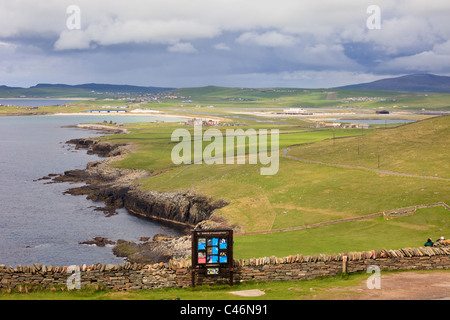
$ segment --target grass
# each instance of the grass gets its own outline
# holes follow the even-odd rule
[[[143,169],[155,172],[154,176],[138,181],[144,190],[170,191],[187,189],[219,199],[225,199],[230,205],[216,211],[215,215],[223,217],[240,232],[270,231],[314,224],[324,222],[367,215],[392,209],[444,201],[450,203],[450,185],[448,181],[427,179],[420,177],[405,177],[349,168],[342,168],[298,161],[280,156],[278,173],[272,176],[260,175],[261,164],[232,165],[228,164],[216,165],[199,164],[175,167],[170,158],[171,151],[176,143],[170,141],[170,134],[178,125],[130,124],[131,134],[110,136],[106,139],[116,142],[135,143],[139,146],[138,151],[128,156],[125,160],[115,163],[117,167]],[[375,131],[366,130],[362,136],[360,130],[314,130],[288,125],[280,127],[280,148],[291,147],[289,154],[327,162],[361,165],[376,168],[373,157],[370,150],[383,149],[382,169],[411,173],[418,173],[412,168],[426,164],[430,175],[448,176],[448,143],[449,117],[442,117],[387,130]],[[242,129],[274,128],[274,125],[246,126]],[[360,158],[354,155],[355,143],[361,143]],[[330,139],[333,135],[347,138],[335,140]],[[322,251],[328,250],[328,246],[323,246]],[[362,232],[354,225],[356,232]],[[338,231],[333,229],[333,235]]]
[[[239,283],[232,286],[226,285],[204,286],[198,286],[194,288],[173,288],[124,292],[116,292],[105,290],[94,290],[90,288],[82,288],[81,290],[69,291],[51,291],[39,290],[34,292],[24,293],[13,292],[11,293],[0,293],[0,300],[173,300],[177,299],[184,300],[312,300],[328,299],[332,295],[336,298],[336,293],[330,293],[329,290],[336,288],[350,288],[358,285],[369,277],[369,274],[361,273],[356,273],[351,275],[332,277],[322,277],[311,280],[295,281],[266,282],[254,283],[250,282],[246,283]],[[265,292],[264,296],[254,297],[246,297],[230,294],[231,291],[253,290],[254,288]]]
[[[450,115],[426,120],[416,123],[406,125],[387,130],[380,130],[363,136],[339,140],[334,145],[332,141],[324,141],[311,145],[293,147],[289,154],[295,157],[313,160],[317,160],[327,163],[335,163],[373,168],[379,168],[390,171],[410,174],[450,178],[450,164],[448,160],[450,147]]]
[[[429,174],[449,178],[448,149],[449,117],[439,117],[386,130],[366,130],[362,136],[360,130],[314,130],[288,125],[280,127],[280,148],[291,147],[289,155],[327,162],[378,168],[372,154],[377,150],[382,150],[381,169],[415,174],[419,177],[398,176],[352,168],[344,168],[298,161],[280,156],[279,169],[276,175],[263,177],[260,173],[261,164],[228,165],[214,165],[200,164],[176,167],[171,163],[170,154],[174,144],[168,140],[176,125],[130,125],[132,134],[111,136],[105,138],[115,142],[133,142],[139,146],[139,151],[114,165],[121,167],[153,170],[154,176],[138,181],[144,190],[168,191],[189,189],[214,198],[226,200],[230,205],[216,211],[215,215],[225,219],[240,233],[267,232],[362,216],[393,209],[439,202],[450,203],[450,185],[447,180],[423,179],[421,168],[425,165]],[[412,216],[385,222],[382,218],[337,224],[311,229],[236,237],[236,257],[241,258],[276,255],[333,253],[337,252],[421,246],[427,237],[438,237],[450,233],[447,211],[441,208],[431,208]],[[261,125],[244,126],[243,129],[273,128],[277,126]],[[360,155],[355,154],[356,144],[360,144]],[[329,139],[334,135],[343,139]]]
[[[239,283],[232,286],[226,285],[204,286],[198,286],[194,288],[173,288],[124,292],[116,292],[105,290],[94,290],[87,288],[74,291],[50,291],[40,290],[28,293],[0,293],[0,300],[176,300],[174,299],[186,300],[293,300],[325,299],[329,297],[328,289],[333,288],[343,288],[356,286],[361,282],[365,280],[369,275],[361,273],[347,276],[329,277],[323,277],[312,280],[297,281],[289,282],[285,281],[266,283],[262,282],[258,283]],[[257,289],[265,292],[265,295],[257,297],[243,297],[229,293],[233,291],[251,290]]]
[[[409,247],[422,247],[428,238],[436,239],[444,235],[448,237],[450,233],[450,212],[441,207],[418,210],[416,214],[390,220],[385,220],[381,217],[365,220],[341,223],[309,229],[263,234],[235,236],[235,258],[240,259],[267,256],[283,257],[296,254],[311,255],[363,251],[377,249],[392,250]]]

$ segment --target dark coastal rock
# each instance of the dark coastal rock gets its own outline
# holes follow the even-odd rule
[[[191,253],[191,241],[190,236],[179,237],[170,235],[157,235],[151,241],[147,241],[139,244],[132,241],[118,240],[116,246],[111,250],[117,257],[124,257],[129,263],[140,263],[145,264],[161,262],[168,262],[172,259],[187,259]]]
[[[112,206],[99,207],[97,206],[92,206],[89,208],[94,208],[94,211],[100,211],[104,213],[106,217],[108,217],[113,216],[118,214],[117,210],[116,212],[116,207]]]
[[[66,142],[66,144],[72,144],[76,150],[81,149],[88,149],[87,154],[96,154],[102,157],[109,157],[119,155],[121,154],[121,147],[126,145],[124,144],[113,144],[106,142],[101,141],[88,138],[83,138],[81,139],[72,139]]]
[[[114,246],[115,242],[103,237],[96,237],[91,240],[90,240],[78,243],[80,244],[95,245],[101,247],[103,247],[109,244]]]
[[[119,190],[116,195],[109,194],[116,202],[119,197],[123,202],[124,207],[136,214],[147,217],[162,220],[174,221],[194,226],[199,223],[209,218],[215,210],[224,207],[227,203],[220,200],[215,200],[189,191],[183,192],[167,192],[143,191],[138,187],[133,185],[126,190]]]

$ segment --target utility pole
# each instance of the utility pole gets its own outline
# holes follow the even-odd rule
[[[378,149],[378,157],[377,155],[378,161],[378,170],[380,167],[380,153]]]
[[[422,190],[426,189],[425,188],[425,169],[422,170],[423,175],[422,184]]]

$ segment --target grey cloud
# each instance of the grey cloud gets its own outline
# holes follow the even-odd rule
[[[135,0],[120,1],[116,0],[18,0],[12,1],[0,0],[0,82],[35,79],[40,82],[56,79],[61,82],[105,80],[146,84],[157,80],[161,86],[188,86],[194,84],[230,84],[234,81],[254,86],[271,81],[275,84],[323,84],[326,80],[325,73],[330,72],[329,82],[339,82],[339,74],[345,79],[349,77],[369,80],[379,76],[418,70],[436,72],[448,70],[450,51],[450,28],[448,17],[450,13],[450,1],[399,0],[376,0],[381,10],[381,30],[368,30],[366,26],[367,8],[374,1],[334,0],[307,1],[297,0],[153,0],[149,1]],[[65,11],[70,4],[80,7],[81,30],[69,30],[66,25],[69,14]]]

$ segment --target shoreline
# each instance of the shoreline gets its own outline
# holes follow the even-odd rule
[[[64,193],[74,196],[84,196],[90,200],[103,202],[106,207],[98,209],[107,212],[113,212],[117,209],[124,208],[131,214],[157,222],[164,226],[176,229],[182,235],[155,240],[162,237],[158,234],[152,239],[143,243],[121,240],[112,249],[114,255],[125,258],[129,262],[146,263],[163,262],[175,258],[186,258],[190,253],[190,230],[215,228],[221,224],[210,217],[215,210],[229,204],[221,200],[214,199],[189,191],[177,191],[159,192],[142,190],[139,185],[135,185],[134,182],[152,174],[144,170],[114,168],[111,163],[122,158],[134,150],[133,144],[122,144],[100,141],[94,138],[68,140],[65,144],[75,144],[75,149],[86,149],[89,154],[97,154],[105,158],[87,163],[86,168],[70,170],[52,178],[52,183],[77,183],[82,182],[86,185],[67,189]],[[89,130],[103,130],[106,135],[117,133],[126,134],[122,128],[105,126],[101,128],[96,126],[79,124],[77,127]]]
[[[137,117],[150,117],[173,118],[195,119],[204,120],[219,120],[223,122],[231,121],[223,117],[213,116],[206,117],[203,115],[196,116],[180,114],[156,113],[154,112],[142,113],[95,113],[79,112],[65,113],[61,112],[57,113],[41,113],[33,112],[31,113],[0,113],[0,117],[5,116],[67,116],[87,116],[85,115],[94,116],[102,116]]]
[[[140,117],[151,117],[174,118],[183,118],[190,119],[209,120],[213,119],[218,120],[225,122],[230,121],[227,119],[222,117],[214,116],[210,116],[206,117],[203,115],[196,116],[180,114],[156,113],[157,112],[140,113],[142,112],[136,113],[96,113],[79,112],[77,113],[58,113],[48,114],[46,115],[71,116],[81,116],[85,115],[102,116],[116,116],[133,117],[131,116]]]
[[[132,116],[141,117],[153,117],[174,118],[197,118],[195,117],[182,115],[162,113],[154,113],[156,112],[150,113],[118,113],[120,112],[112,113],[97,113],[78,112],[76,113],[56,113],[48,114],[46,115],[65,116],[83,116],[87,115],[98,116],[121,116],[128,117]]]

